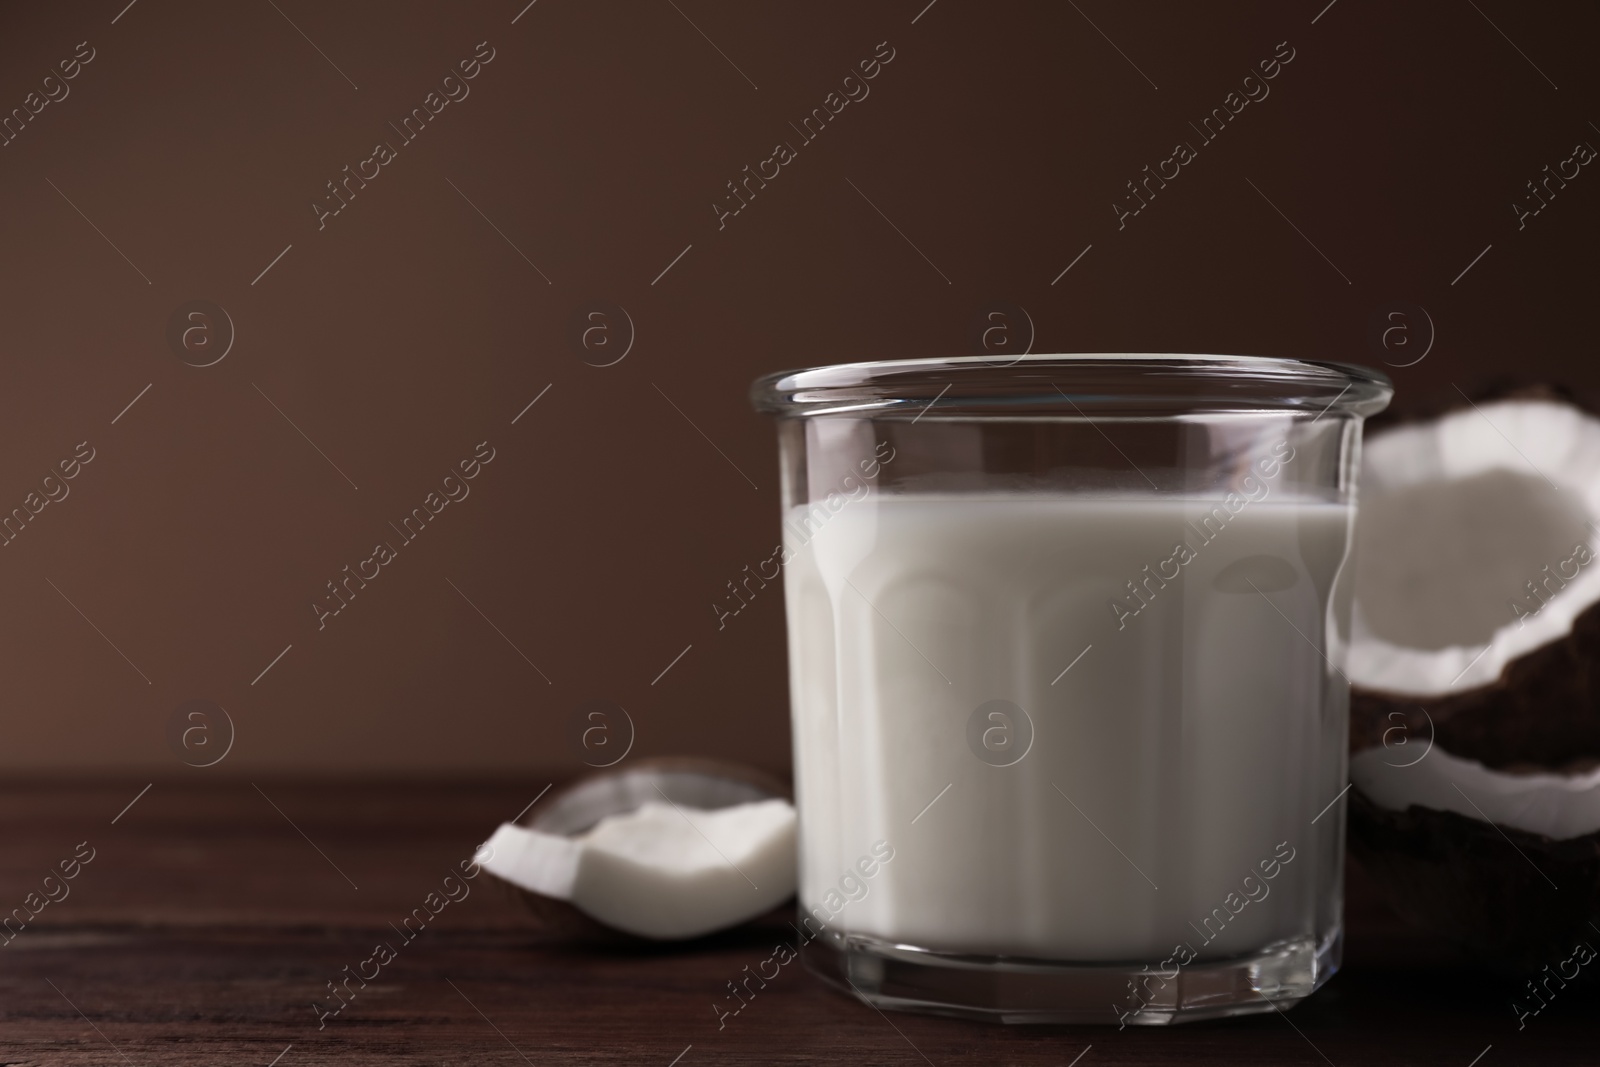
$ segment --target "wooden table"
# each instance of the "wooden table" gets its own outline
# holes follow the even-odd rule
[[[1504,980],[1468,969],[1400,928],[1353,873],[1346,969],[1315,997],[1289,1013],[1169,1028],[1003,1027],[879,1011],[833,992],[799,967],[787,967],[738,1015],[719,1028],[714,1008],[729,981],[768,956],[787,930],[783,914],[693,945],[647,949],[577,945],[536,927],[521,905],[484,874],[409,943],[393,929],[501,821],[516,815],[546,783],[317,785],[276,782],[218,784],[197,774],[187,782],[159,782],[123,812],[145,783],[13,784],[0,789],[0,910],[23,906],[48,873],[87,842],[95,857],[0,952],[0,1064],[182,1065],[423,1064],[908,1064],[1004,1064],[1429,1065],[1592,1064],[1600,1060],[1592,1024],[1595,986],[1574,984],[1519,1032],[1510,1005],[1516,991]],[[340,1014],[321,1025],[312,1005],[347,967],[361,968],[380,940],[398,947],[396,955]]]

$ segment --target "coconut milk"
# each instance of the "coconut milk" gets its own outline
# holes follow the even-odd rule
[[[1346,555],[1352,516],[1349,506],[1262,497],[1230,511],[1218,500],[1018,494],[948,496],[877,494],[845,503],[823,521],[796,508],[786,521],[787,601],[797,798],[801,816],[801,908],[830,919],[830,929],[938,951],[1093,963],[1161,960],[1182,940],[1204,961],[1256,951],[1280,940],[1312,937],[1336,902],[1342,808],[1312,823],[1343,787],[1346,720],[1344,685],[1325,660],[1332,590]],[[895,848],[895,862],[840,889],[840,871],[879,840]]]

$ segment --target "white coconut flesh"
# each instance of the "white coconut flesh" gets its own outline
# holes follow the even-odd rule
[[[1491,684],[1518,658],[1570,634],[1575,618],[1600,599],[1600,421],[1566,404],[1524,400],[1487,403],[1375,436],[1365,447],[1356,538],[1355,603],[1344,668],[1353,686],[1427,707],[1429,701]],[[1522,774],[1492,770],[1436,749],[1412,764],[1423,739],[1411,738],[1410,753],[1382,747],[1352,758],[1351,779],[1380,806],[1400,811],[1411,804],[1468,815],[1561,839],[1600,829],[1600,775]]]
[[[1439,811],[1446,811],[1559,840],[1582,836],[1600,828],[1600,769],[1575,776],[1547,773],[1513,774],[1489,769],[1476,761],[1461,758],[1435,747],[1421,760],[1401,749],[1376,747],[1351,757],[1350,775],[1364,794],[1380,807],[1400,811],[1413,805]]]
[[[483,868],[523,889],[568,902],[609,926],[655,940],[689,938],[732,926],[768,911],[796,892],[796,811],[785,799],[770,799],[710,811],[650,801],[631,812],[608,816],[585,833],[571,838],[504,823],[488,841]]]

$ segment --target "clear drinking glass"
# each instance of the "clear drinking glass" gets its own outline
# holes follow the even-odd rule
[[[838,365],[766,377],[752,388],[757,407],[778,417],[795,782],[801,834],[800,914],[811,968],[875,1005],[1018,1022],[1158,1023],[1269,1010],[1306,997],[1333,974],[1340,960],[1348,688],[1336,665],[1348,629],[1351,537],[1362,424],[1393,392],[1383,375],[1353,366],[1264,358],[1164,355],[1044,355],[999,365],[979,357]]]

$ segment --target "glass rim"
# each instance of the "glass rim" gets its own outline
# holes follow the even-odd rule
[[[1365,417],[1384,409],[1393,393],[1392,381],[1380,371],[1353,364],[1274,357],[1211,354],[1113,353],[1029,354],[1009,360],[970,356],[842,363],[768,374],[754,381],[749,396],[757,411],[789,418],[858,412],[876,417],[989,418],[1072,418],[1076,417],[1171,418],[1185,414],[1310,413]]]

